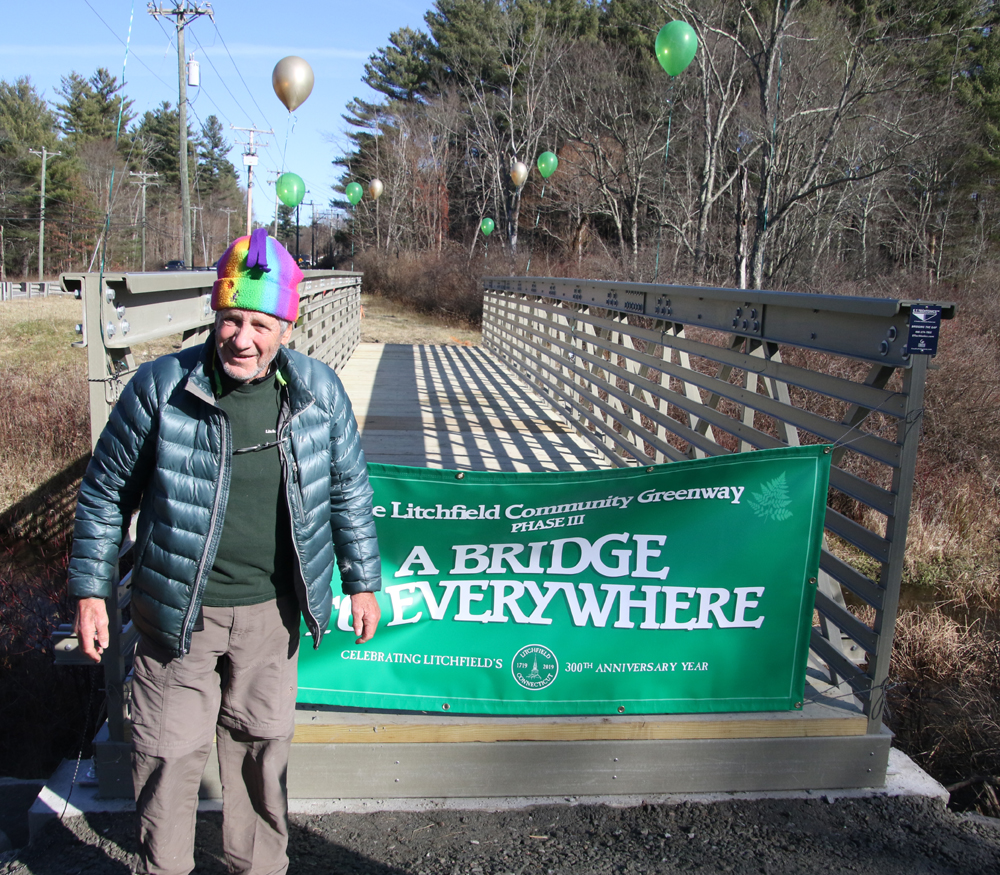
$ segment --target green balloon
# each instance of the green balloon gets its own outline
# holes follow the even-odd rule
[[[539,172],[544,179],[549,178],[554,173],[558,166],[558,158],[552,151],[546,151],[541,154],[537,160],[537,165]]]
[[[696,53],[698,44],[697,37],[692,27],[683,21],[675,20],[664,25],[660,30],[655,41],[655,55],[663,68],[670,76],[677,76],[686,69],[693,59]]]
[[[363,197],[363,188],[358,182],[351,182],[346,186],[345,191],[347,198],[352,205],[357,205]]]
[[[276,183],[278,198],[288,207],[296,207],[303,199],[306,191],[304,181],[295,173],[287,172],[278,177]]]
[[[480,228],[483,234],[488,237],[491,234],[495,227],[495,221],[491,218],[487,217],[482,219]]]

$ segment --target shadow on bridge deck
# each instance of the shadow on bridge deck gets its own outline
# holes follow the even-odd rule
[[[361,344],[340,372],[361,430],[367,461],[420,467],[492,471],[568,471],[610,467],[608,461],[575,433],[557,411],[543,402],[513,373],[480,348],[459,346],[425,346]]]

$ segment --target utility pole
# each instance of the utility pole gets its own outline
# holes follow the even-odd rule
[[[183,258],[185,265],[190,267],[192,259],[190,203],[190,193],[188,183],[187,148],[186,87],[186,65],[184,43],[184,30],[187,25],[200,16],[207,14],[214,23],[214,18],[211,4],[196,5],[186,0],[175,0],[173,8],[169,9],[154,6],[153,2],[148,3],[148,12],[154,17],[175,17],[178,53],[179,91],[178,109],[179,115],[179,161],[181,197],[182,237]]]
[[[57,156],[61,155],[61,152],[48,152],[43,144],[41,151],[29,150],[31,154],[39,155],[42,159],[41,170],[40,203],[40,229],[39,244],[38,267],[38,281],[43,282],[44,237],[45,199],[46,165],[46,160],[48,155]]]
[[[235,208],[221,208],[220,212],[221,211],[227,214],[227,221],[226,244],[227,248],[231,241],[230,234],[230,214],[237,211]]]
[[[146,190],[149,185],[159,185],[155,182],[149,182],[149,179],[158,178],[159,174],[155,172],[130,172],[130,176],[140,177],[139,181],[132,180],[133,184],[141,185],[142,220],[141,231],[142,271],[146,272]]]
[[[316,264],[315,251],[315,239],[316,217],[316,206],[315,201],[305,202],[303,200],[302,205],[308,206],[312,206],[311,235],[310,262],[311,267],[315,268]]]
[[[243,155],[243,163],[248,169],[247,210],[247,236],[252,232],[252,201],[253,179],[253,168],[258,162],[254,140],[254,134],[273,134],[273,130],[264,131],[253,127],[248,128],[240,127],[230,124],[231,129],[249,133],[249,143],[244,144],[247,148]]]
[[[298,264],[300,260],[299,233],[300,229],[299,210],[302,203],[300,202],[296,207],[296,263]],[[305,194],[309,194],[308,190]]]
[[[195,215],[192,219],[192,225],[193,233],[197,234],[197,216]],[[203,259],[207,266],[207,254],[204,248],[204,233],[202,235]],[[190,208],[192,213],[195,214],[204,208],[201,206],[191,206]],[[192,254],[192,262],[189,268],[194,269],[193,258]],[[202,221],[202,230],[204,231],[204,224]],[[192,244],[192,252],[194,248]]]

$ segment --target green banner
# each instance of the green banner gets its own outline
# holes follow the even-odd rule
[[[350,630],[350,599],[337,597],[331,627],[317,651],[304,639],[299,662],[299,702],[358,707],[508,715],[719,712],[793,709],[802,703],[831,458],[827,447],[793,447],[654,466],[570,473],[486,473],[369,465],[383,567],[382,622],[373,641],[357,646]]]

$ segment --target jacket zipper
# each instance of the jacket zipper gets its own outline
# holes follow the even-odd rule
[[[190,640],[196,605],[200,605],[201,599],[206,582],[205,569],[208,557],[216,540],[216,533],[222,496],[228,485],[228,474],[227,453],[229,441],[229,426],[228,417],[220,410],[220,415],[222,426],[220,447],[221,457],[220,474],[212,509],[208,534],[196,574],[195,590],[184,619],[181,636],[181,649],[184,654],[190,652]]]
[[[310,402],[304,408],[289,416],[287,422],[283,423],[278,445],[286,470],[286,501],[294,507],[303,525],[306,523],[299,481],[299,469],[291,453],[286,450],[286,436],[291,443],[291,430],[293,420],[315,402]],[[323,633],[309,605],[308,590],[304,578],[302,557],[300,552],[297,529],[293,521],[292,528],[292,542],[296,557],[296,587],[302,591],[299,601],[307,626],[313,634],[314,648],[318,647]],[[287,477],[290,467],[293,478]]]

